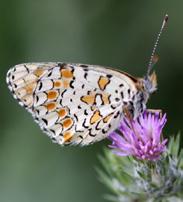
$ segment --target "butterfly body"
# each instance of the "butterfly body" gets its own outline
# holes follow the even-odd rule
[[[108,68],[92,65],[76,64],[72,64],[57,62],[51,63],[28,63],[17,65],[10,69],[7,74],[7,80],[8,86],[15,99],[17,99],[20,105],[25,107],[32,115],[34,119],[45,133],[55,142],[61,145],[74,144],[87,145],[103,139],[113,130],[115,129],[125,114],[124,109],[127,109],[133,118],[136,118],[146,107],[146,103],[151,92],[155,90],[156,83],[155,78],[149,77],[146,79],[135,78],[124,72],[120,72]]]

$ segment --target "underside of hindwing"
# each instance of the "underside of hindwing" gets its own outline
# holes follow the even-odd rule
[[[133,80],[128,76],[113,70],[107,69],[103,67],[90,65],[58,63],[28,63],[17,65],[9,70],[7,77],[8,86],[15,99],[17,99],[20,105],[26,108],[32,115],[34,119],[45,133],[55,142],[61,145],[78,144],[83,145],[87,145],[103,139],[109,134],[109,132],[115,129],[120,120],[123,116],[123,106],[130,103],[134,106],[138,91]]]

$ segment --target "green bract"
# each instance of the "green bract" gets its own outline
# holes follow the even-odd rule
[[[141,161],[136,159],[132,157],[120,157],[114,154],[109,150],[104,150],[104,156],[100,156],[100,160],[102,164],[104,170],[98,169],[97,170],[100,177],[100,181],[106,185],[112,192],[114,194],[106,195],[106,198],[111,201],[118,202],[161,202],[169,201],[176,202],[180,202],[183,197],[183,149],[180,149],[179,141],[180,139],[180,135],[175,138],[174,137],[170,138],[168,146],[167,151],[162,154],[160,159],[154,162],[146,161]]]

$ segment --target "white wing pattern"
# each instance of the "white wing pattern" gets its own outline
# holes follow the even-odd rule
[[[83,145],[87,145],[103,139],[113,130],[116,128],[123,114],[123,106],[127,103],[133,103],[135,97],[138,93],[134,79],[129,76],[125,73],[121,73],[113,70],[98,66],[78,64],[73,64],[54,62],[56,63],[28,63],[17,65],[10,69],[7,75],[7,80],[8,86],[15,99],[30,112],[43,131],[55,142],[61,145],[78,144]]]

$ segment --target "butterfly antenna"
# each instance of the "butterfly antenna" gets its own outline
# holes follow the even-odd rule
[[[166,14],[163,20],[161,28],[157,36],[153,49],[150,59],[148,66],[147,74],[147,78],[149,76],[153,66],[157,61],[158,59],[159,58],[155,55],[156,51],[159,41],[161,35],[167,23],[168,19],[168,15]]]

